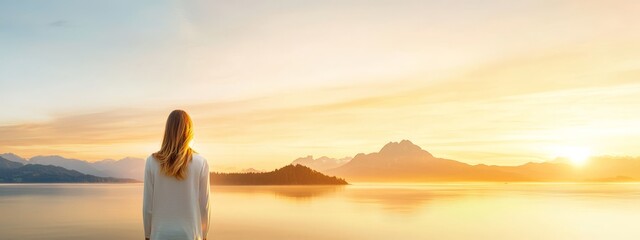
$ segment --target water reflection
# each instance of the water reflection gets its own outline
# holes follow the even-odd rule
[[[141,199],[141,184],[10,184],[4,185],[0,183],[0,239],[128,239],[139,238],[141,234],[141,228],[139,228]]]
[[[451,189],[432,189],[419,186],[401,186],[395,185],[383,186],[349,185],[351,186],[213,186],[212,189],[213,194],[266,195],[274,196],[278,199],[299,202],[306,202],[316,199],[338,198],[343,201],[346,200],[356,205],[372,205],[389,211],[403,213],[410,213],[419,210],[430,201],[436,199],[463,197],[467,193],[461,192],[456,192]]]
[[[123,189],[127,189],[128,192],[136,192],[141,185],[140,183],[136,183],[112,184],[108,183],[100,184],[77,184],[56,183],[52,184],[1,184],[0,193],[0,198],[32,197],[60,196],[69,197],[98,196],[107,196],[111,194],[121,195]]]
[[[640,231],[637,227],[637,218],[640,214],[640,184],[440,184],[436,185],[360,185],[338,186],[212,186],[212,228],[209,239],[297,239],[314,240],[337,239],[498,239],[640,239]],[[56,184],[0,185],[0,239],[142,239],[141,199],[142,184]]]
[[[411,213],[416,212],[426,206],[427,203],[436,199],[463,197],[465,194],[453,194],[446,192],[437,191],[426,189],[398,188],[379,188],[373,191],[368,188],[354,188],[344,195],[357,205],[363,204],[376,205],[384,210],[401,213]]]
[[[320,186],[212,186],[211,191],[214,193],[243,194],[265,194],[272,195],[281,199],[299,201],[309,201],[315,198],[326,197],[337,194],[345,189],[345,186],[335,185],[324,185]]]

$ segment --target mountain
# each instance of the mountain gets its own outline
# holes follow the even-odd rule
[[[0,154],[0,158],[1,157],[7,160],[24,164],[28,164],[27,159],[21,157],[12,153],[2,153],[4,154]]]
[[[66,158],[55,155],[50,156],[38,156],[30,158],[28,162],[32,164],[50,165],[62,167],[70,170],[74,170],[82,173],[87,174],[103,177],[109,176],[104,172],[97,169],[89,162],[83,160]]]
[[[15,169],[23,166],[23,164],[21,163],[8,160],[6,158],[0,157],[0,169]]]
[[[319,158],[315,159],[310,155],[306,157],[295,159],[291,164],[294,165],[298,164],[306,166],[314,170],[319,171],[323,171],[339,167],[345,164],[351,160],[351,157],[340,158],[342,159],[331,158],[324,156]]]
[[[85,160],[67,158],[55,155],[51,156],[37,156],[27,160],[12,153],[5,153],[0,156],[8,160],[25,164],[36,164],[57,166],[87,174],[103,177],[126,178],[131,178],[139,180],[143,180],[145,159],[129,157],[117,160],[108,159],[94,162],[90,162]]]
[[[301,165],[288,165],[270,172],[254,173],[219,173],[215,172],[210,174],[211,184],[216,185],[343,185],[348,184],[345,180],[334,177],[330,177]]]
[[[241,173],[259,173],[263,172],[263,171],[252,168],[245,168],[247,169],[242,169]]]
[[[450,181],[595,181],[599,180],[616,181],[631,181],[635,179],[640,179],[640,158],[603,156],[599,157],[592,157],[586,165],[581,167],[574,166],[560,159],[549,162],[533,163],[532,162],[517,166],[500,166],[479,164],[471,165],[453,160],[438,158],[407,140],[399,142],[391,142],[385,145],[379,152],[367,154],[360,153],[349,162],[340,167],[323,171],[323,173],[345,178],[350,181],[363,182],[427,182]]]
[[[487,168],[477,168],[468,164],[448,159],[436,158],[430,153],[422,149],[418,146],[407,140],[399,142],[391,142],[385,145],[379,152],[367,154],[361,153],[357,155],[349,162],[340,167],[324,171],[328,174],[346,178],[351,181],[370,182],[412,182],[435,181],[501,181],[505,180],[514,181],[521,181],[528,180],[525,176],[515,173],[503,171],[499,169]]]
[[[25,165],[8,160],[4,158],[0,157],[0,183],[111,183],[136,182],[137,180],[106,177],[100,177],[81,173],[77,171],[71,170],[56,166],[35,164],[29,164]]]
[[[131,178],[141,180],[144,178],[144,174],[145,160],[138,158],[127,157],[119,160],[114,160],[110,159],[93,162],[92,166],[98,170],[111,177],[126,178]]]

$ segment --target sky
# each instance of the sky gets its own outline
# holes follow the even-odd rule
[[[378,151],[387,142],[408,139],[434,155],[473,164],[513,165],[552,160],[576,149],[593,155],[640,156],[640,53],[640,4],[636,1],[310,1],[159,1],[0,1],[0,152],[12,152],[21,156],[58,155],[94,161],[108,158],[145,157],[159,148],[166,118],[172,109],[183,109],[191,114],[196,128],[194,148],[208,159],[214,170],[253,168],[274,169],[306,155],[340,157]]]

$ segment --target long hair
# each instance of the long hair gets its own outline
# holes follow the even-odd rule
[[[193,125],[190,117],[184,110],[174,110],[169,115],[167,120],[162,144],[160,150],[151,155],[160,162],[161,170],[165,175],[173,177],[179,180],[184,179],[186,170],[188,163],[192,160],[192,156],[195,151],[190,148],[190,143],[193,138]]]

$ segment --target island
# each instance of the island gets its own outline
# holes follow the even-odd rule
[[[288,165],[270,172],[256,172],[234,173],[224,173],[212,172],[210,175],[210,180],[212,185],[347,185],[348,183],[343,179],[332,176],[328,176],[304,166],[295,164],[297,165]]]

